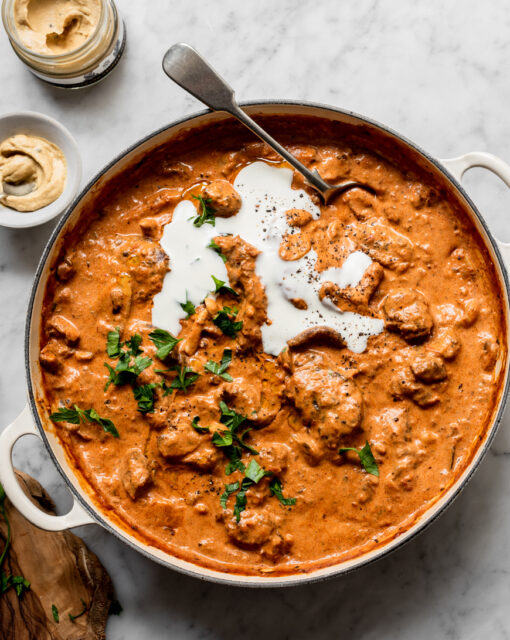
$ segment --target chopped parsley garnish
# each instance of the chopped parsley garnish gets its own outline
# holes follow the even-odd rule
[[[75,620],[81,617],[86,613],[88,609],[87,605],[83,599],[81,599],[82,604],[83,608],[79,613],[74,615],[70,614],[68,614],[70,621],[74,624]]]
[[[142,413],[150,413],[154,412],[155,389],[164,383],[148,383],[142,385],[134,386],[133,391],[134,397],[138,404],[138,410]]]
[[[243,326],[243,321],[235,321],[238,311],[237,309],[224,306],[223,309],[216,314],[213,319],[213,323],[220,328],[221,331],[226,335],[233,338],[236,336],[237,332],[241,330]]]
[[[179,303],[182,309],[186,312],[187,316],[188,317],[192,316],[195,313],[196,309],[194,304],[188,299],[188,295],[186,291],[186,302],[184,303]]]
[[[142,341],[142,336],[138,334],[135,334],[123,344],[128,347],[128,350],[132,356],[136,356],[143,352],[140,348]]]
[[[139,375],[153,363],[152,359],[142,355],[141,342],[143,337],[137,333],[123,343],[120,340],[120,331],[119,328],[108,333],[107,342],[107,353],[112,358],[119,359],[115,369],[109,363],[104,363],[109,373],[108,379],[103,390],[106,392],[112,383],[116,386],[130,384],[133,388],[134,397],[137,402],[139,412],[144,413],[154,412],[155,388],[159,386],[164,386],[164,383],[150,383],[137,385],[136,381]],[[149,336],[157,349],[156,356],[163,361],[170,353],[178,341],[168,332],[157,328]]]
[[[220,401],[219,405],[221,412],[220,422],[224,424],[229,431],[235,432],[242,423],[247,420],[247,417],[242,414],[238,413],[234,410],[229,408],[224,401]]]
[[[57,608],[55,604],[52,604],[52,614],[53,618],[56,623],[59,623],[59,613]]]
[[[239,297],[239,293],[232,288],[228,286],[226,286],[226,282],[221,280],[217,278],[213,275],[211,275],[211,279],[212,278],[215,285],[215,289],[214,293],[228,293],[236,297]]]
[[[199,420],[200,420],[199,416],[195,416],[192,421],[192,426],[197,433],[202,434],[208,433],[210,432],[210,428],[208,427],[204,427],[199,424]]]
[[[107,353],[110,358],[118,358],[121,354],[121,350],[122,344],[120,340],[120,330],[121,329],[117,328],[113,331],[109,331],[107,337]]]
[[[233,494],[239,490],[240,486],[238,481],[225,485],[225,489],[224,493],[220,496],[220,503],[223,508],[226,509],[227,505],[228,498]]]
[[[215,446],[220,447],[230,447],[233,443],[233,434],[229,431],[224,431],[220,432],[218,431],[213,434],[212,441]]]
[[[256,484],[265,477],[272,475],[272,472],[268,472],[263,469],[255,459],[251,459],[245,471],[245,475],[246,479],[250,480],[254,484]]]
[[[378,466],[373,455],[370,445],[367,440],[363,448],[359,450],[355,448],[351,447],[339,448],[339,454],[342,454],[351,451],[355,452],[359,457],[362,465],[367,473],[375,476],[379,476],[379,471]]]
[[[27,579],[22,576],[15,576],[11,575],[7,576],[3,570],[0,577],[0,594],[4,594],[12,588],[14,588],[19,599],[22,596],[24,592],[30,589],[30,583]]]
[[[109,376],[104,388],[105,392],[113,382],[117,387],[126,384],[133,384],[140,373],[152,364],[152,360],[146,356],[137,355],[132,362],[131,359],[131,354],[127,352],[123,352],[115,369],[113,369],[107,362],[105,365],[109,372]]]
[[[224,263],[228,262],[227,261],[227,257],[222,253],[221,249],[217,243],[212,239],[207,247],[213,250],[220,256]]]
[[[278,476],[271,479],[269,486],[272,495],[276,496],[280,503],[285,506],[293,506],[296,502],[296,498],[284,498],[282,491],[282,484]]]
[[[142,340],[142,336],[138,334],[134,334],[130,339],[123,343],[120,341],[120,330],[118,327],[113,331],[108,332],[107,337],[107,353],[110,358],[117,359],[128,353],[131,356],[135,356],[141,353],[140,347]],[[127,348],[126,352],[122,351],[126,346]]]
[[[229,457],[229,461],[225,468],[225,473],[227,476],[232,474],[237,470],[244,471],[246,467],[245,466],[241,459],[242,451],[240,447],[234,445],[225,451]]]
[[[2,485],[0,483],[0,514],[7,526],[7,535],[5,545],[0,557],[0,595],[2,595],[12,588],[14,588],[19,599],[24,592],[30,588],[30,582],[22,576],[7,575],[2,568],[11,543],[11,536],[12,534],[10,522],[6,512],[5,503],[7,497]]]
[[[114,359],[119,359],[115,369],[110,364],[104,363],[109,372],[108,379],[103,390],[106,391],[112,383],[118,386],[126,384],[134,384],[138,376],[141,372],[152,364],[152,359],[141,355],[142,351],[140,346],[142,342],[142,336],[136,333],[125,342],[120,342],[120,329],[118,328],[113,331],[109,331],[107,338],[107,354]]]
[[[177,375],[172,381],[168,388],[168,393],[171,390],[180,390],[185,391],[196,381],[199,376],[199,374],[189,367],[175,365],[168,370],[172,371],[176,371]]]
[[[200,203],[201,212],[198,216],[194,218],[193,223],[195,227],[200,227],[204,224],[209,224],[215,227],[215,216],[213,208],[209,206],[211,202],[211,198],[205,198],[201,195],[197,196],[193,195],[191,196]]]
[[[229,461],[225,469],[226,476],[237,470],[245,471],[246,466],[241,460],[243,449],[247,450],[253,455],[258,455],[258,452],[244,441],[244,437],[251,431],[251,426],[238,435],[237,431],[241,425],[247,420],[246,416],[238,413],[234,410],[229,408],[222,400],[220,403],[221,416],[219,421],[226,426],[226,431],[217,431],[213,434],[212,443],[216,446],[222,448]]]
[[[149,334],[149,338],[157,348],[156,356],[161,360],[165,360],[169,355],[180,340],[175,338],[172,334],[167,331],[161,329],[157,329]]]
[[[228,349],[224,349],[223,355],[219,364],[211,360],[210,360],[203,366],[206,370],[220,377],[226,381],[231,382],[233,378],[226,371],[232,360],[232,350]]]
[[[101,418],[98,414],[95,409],[91,408],[86,410],[81,409],[75,404],[73,409],[62,407],[58,410],[50,415],[50,419],[55,422],[68,422],[72,424],[89,423],[91,422],[100,425],[103,429],[106,432],[119,439],[119,434],[114,424],[111,420],[105,418]]]
[[[248,488],[260,482],[264,477],[273,475],[272,472],[265,471],[258,463],[255,459],[252,459],[244,471],[245,475],[241,482],[230,483],[225,486],[225,491],[220,498],[220,503],[223,508],[227,508],[227,503],[230,496],[237,492],[236,499],[233,512],[237,522],[239,522],[241,513],[245,510],[247,502],[247,497],[246,492]]]
[[[251,484],[251,483],[246,486],[246,477],[241,484],[241,489],[238,493],[236,497],[236,501],[234,507],[234,515],[236,519],[236,522],[239,522],[242,511],[244,511],[246,507],[247,501],[246,490]]]

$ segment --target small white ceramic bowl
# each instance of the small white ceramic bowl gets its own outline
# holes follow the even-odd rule
[[[57,145],[64,154],[67,166],[67,175],[63,193],[52,203],[33,212],[20,212],[4,206],[0,202],[0,226],[15,228],[26,228],[40,225],[63,213],[75,196],[80,186],[82,171],[81,159],[76,142],[66,128],[55,120],[43,114],[32,112],[19,112],[0,115],[0,142],[13,135],[18,134],[34,135],[44,138]]]

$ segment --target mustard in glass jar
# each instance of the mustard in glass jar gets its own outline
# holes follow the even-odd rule
[[[123,52],[125,44],[125,27],[119,16],[113,0],[3,0],[2,9],[3,22],[14,51],[36,76],[49,83],[64,88],[81,88],[100,81],[115,67]]]

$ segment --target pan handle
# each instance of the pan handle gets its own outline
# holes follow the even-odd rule
[[[36,435],[41,437],[33,421],[29,405],[27,405],[19,416],[7,427],[0,434],[0,481],[9,499],[17,510],[30,522],[41,529],[49,531],[59,531],[88,524],[95,524],[95,520],[87,512],[75,499],[72,509],[66,515],[58,516],[50,515],[39,509],[28,497],[21,488],[16,478],[12,461],[12,450],[17,440],[24,435]]]
[[[475,167],[479,167],[487,169],[491,171],[510,187],[510,166],[495,155],[483,152],[472,152],[455,158],[449,159],[442,159],[440,162],[457,181],[461,182],[463,176],[466,171]],[[510,272],[510,243],[502,242],[496,238],[496,242],[499,248],[505,264]]]

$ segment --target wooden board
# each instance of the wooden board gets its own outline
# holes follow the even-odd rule
[[[11,548],[3,568],[6,574],[22,575],[31,582],[31,588],[19,598],[13,588],[0,597],[0,640],[104,640],[108,614],[113,596],[113,587],[110,577],[95,554],[91,552],[80,538],[68,531],[60,532],[46,532],[35,527],[19,514],[7,498],[5,505],[12,529]],[[54,505],[50,497],[38,482],[22,472],[17,472],[20,484],[35,503],[46,512],[54,514]],[[4,547],[7,534],[7,527],[0,516],[0,552]],[[68,614],[76,615],[83,610],[83,601],[87,607],[87,612],[72,623]],[[59,615],[59,624],[54,621],[51,605],[56,605]]]

